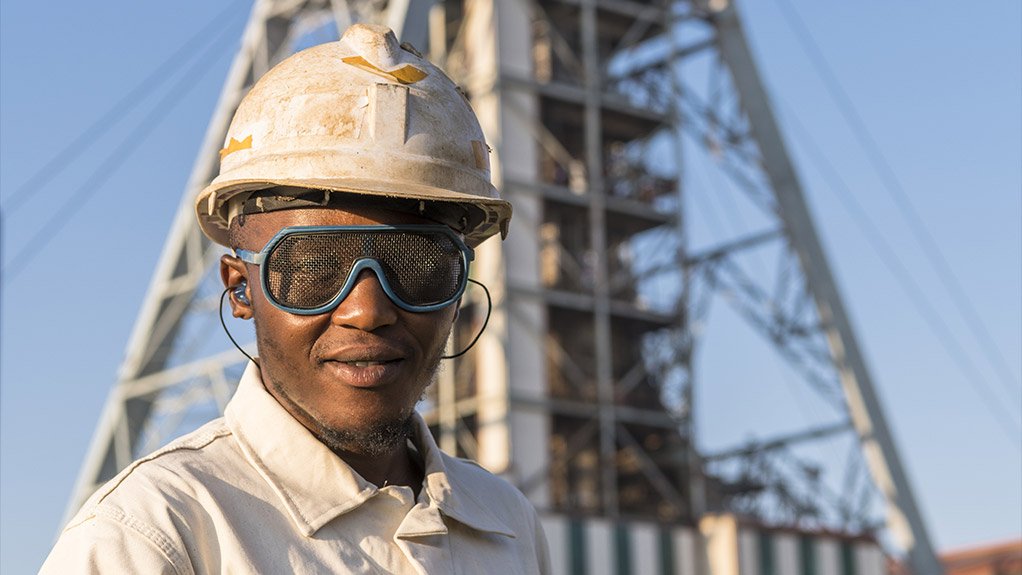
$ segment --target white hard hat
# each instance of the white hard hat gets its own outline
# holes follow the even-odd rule
[[[443,72],[410,49],[400,46],[391,29],[358,23],[347,30],[339,41],[316,46],[295,54],[266,73],[242,100],[230,125],[221,157],[220,174],[197,196],[196,209],[201,230],[216,243],[228,245],[228,225],[257,191],[271,189],[321,191],[325,206],[333,196],[359,195],[403,202],[457,230],[471,247],[497,232],[506,235],[512,208],[490,183],[489,150],[476,117],[464,95]]]

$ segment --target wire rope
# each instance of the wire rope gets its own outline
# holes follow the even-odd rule
[[[988,362],[992,365],[1004,387],[1012,396],[1013,400],[1017,401],[1016,395],[1022,388],[1019,379],[1012,374],[1003,355],[962,287],[958,278],[929,232],[895,173],[832,70],[802,18],[797,14],[789,0],[776,0],[784,17],[839,109],[881,180],[929,262],[949,294],[959,313],[965,320]]]
[[[229,28],[224,28],[215,42],[194,62],[141,122],[112,152],[37,231],[0,271],[3,284],[9,284],[64,227],[96,193],[152,133],[153,129],[165,119],[169,112],[181,102],[184,96],[197,85],[196,79],[208,72],[216,61],[226,53],[223,49],[234,37]]]
[[[113,105],[98,119],[58,152],[13,192],[9,196],[4,203],[6,215],[10,216],[17,212],[38,190],[46,185],[99,139],[168,79],[188,60],[195,51],[215,40],[217,30],[223,30],[224,21],[236,10],[243,0],[238,0],[216,15],[145,78]]]
[[[898,257],[895,251],[884,239],[880,231],[869,217],[867,212],[856,199],[849,186],[823,154],[821,150],[795,115],[790,113],[786,116],[807,144],[806,149],[842,205],[849,213],[882,262],[899,282],[917,311],[927,324],[962,372],[1013,443],[1022,446],[1022,429],[1018,428],[1013,414],[1008,413],[991,389],[979,383],[987,381],[981,377],[977,368],[955,337],[947,324],[928,301],[924,292]]]

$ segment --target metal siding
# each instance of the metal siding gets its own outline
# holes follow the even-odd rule
[[[877,544],[870,542],[850,542],[811,533],[776,533],[748,528],[738,528],[737,538],[727,542],[727,529],[717,532],[717,552],[730,556],[715,565],[716,571],[710,569],[707,559],[709,541],[691,528],[666,526],[650,522],[616,522],[600,519],[580,520],[552,514],[542,516],[541,521],[550,548],[551,572],[555,575],[763,575],[770,573],[781,575],[844,575],[844,547],[849,550],[849,564],[854,566],[854,575],[887,575],[885,556]],[[770,548],[766,554],[760,549],[767,542]],[[760,562],[768,560],[771,565],[766,569]]]
[[[817,540],[817,553],[818,575],[840,575],[840,564],[839,547],[836,541],[822,538]]]
[[[855,547],[851,542],[843,541],[839,545],[839,552],[842,575],[856,575],[857,571],[857,563],[855,555]]]
[[[798,540],[797,536],[786,534],[776,534],[774,537],[774,572],[780,575],[794,575],[800,573],[800,564]]]
[[[565,518],[557,516],[541,516],[541,523],[545,533],[550,554],[550,562],[553,575],[566,575],[571,574],[569,529]]]
[[[758,533],[749,529],[740,528],[738,536],[738,571],[737,575],[761,575],[759,567],[759,550],[758,546],[759,540]]]
[[[660,530],[653,524],[647,523],[632,524],[631,533],[631,572],[636,575],[659,575],[662,571],[659,545],[660,539]]]
[[[673,535],[671,530],[663,526],[657,534],[660,559],[660,575],[675,575],[677,568],[677,552],[675,548]]]
[[[855,548],[857,575],[886,575],[886,567],[883,554],[880,550],[877,545],[870,543],[858,543]]]
[[[803,533],[798,539],[800,569],[799,573],[802,575],[815,575],[819,572],[817,566],[819,563],[816,539]]]
[[[588,568],[587,575],[613,575],[613,568],[615,564],[613,534],[613,524],[605,520],[594,520],[589,522],[586,531],[586,539]]]
[[[705,548],[702,543],[697,547],[696,540],[696,533],[692,530],[681,528],[674,531],[672,537],[673,543],[675,570],[675,575],[697,575],[697,553],[701,553],[705,554]]]
[[[632,527],[626,523],[616,523],[614,526],[614,545],[615,573],[618,575],[632,575],[632,546],[631,531]]]
[[[774,542],[773,534],[767,531],[758,531],[756,541],[758,556],[757,566],[761,575],[777,575]]]
[[[573,519],[569,521],[569,529],[570,565],[569,572],[573,575],[585,575],[588,571],[588,547],[586,533],[586,526],[583,521]]]

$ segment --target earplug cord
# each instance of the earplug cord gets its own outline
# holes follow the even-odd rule
[[[229,331],[226,324],[223,314],[223,306],[224,300],[228,292],[235,288],[237,286],[230,286],[225,288],[220,297],[219,310],[219,314],[220,322],[227,336],[234,345],[244,356],[257,365],[259,363],[251,356],[238,344]]]
[[[461,356],[468,352],[478,341],[488,325],[492,310],[492,299],[489,291],[485,285],[473,279],[469,278],[468,281],[477,285],[482,288],[486,296],[487,302],[487,313],[481,328],[467,347],[459,353],[447,356],[441,356],[441,359],[453,359]]]

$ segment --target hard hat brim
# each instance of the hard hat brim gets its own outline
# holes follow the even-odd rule
[[[506,238],[508,225],[512,212],[511,203],[498,198],[496,189],[490,184],[492,198],[415,183],[401,182],[399,186],[385,181],[353,178],[324,179],[258,178],[214,181],[198,194],[195,206],[201,230],[211,239],[221,245],[229,247],[228,223],[222,208],[230,199],[240,194],[276,187],[292,187],[388,198],[420,200],[426,202],[444,202],[471,206],[482,211],[484,215],[483,221],[470,229],[460,230],[467,245],[474,247],[491,236],[499,233]]]

